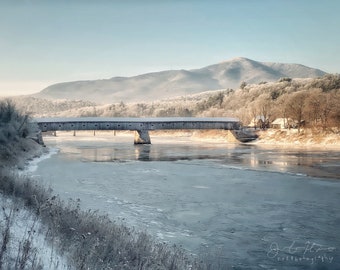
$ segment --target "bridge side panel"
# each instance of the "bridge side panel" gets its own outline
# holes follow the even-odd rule
[[[157,122],[153,121],[137,122],[117,122],[109,122],[111,121],[103,122],[42,122],[38,123],[40,130],[44,132],[46,131],[69,130],[136,130],[156,130],[187,129],[215,129],[236,130],[240,129],[240,123],[235,121],[225,122],[193,121],[177,121]]]
[[[193,121],[191,122],[157,122],[145,123],[145,127],[146,126],[148,130],[157,130],[186,129],[221,129],[228,130],[239,129],[239,125],[240,126],[238,122],[199,122]]]

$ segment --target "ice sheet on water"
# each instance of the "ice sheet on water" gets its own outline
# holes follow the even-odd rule
[[[20,175],[24,175],[31,174],[37,170],[38,166],[39,163],[44,160],[48,159],[59,152],[59,149],[55,148],[48,148],[48,152],[45,153],[39,157],[35,158],[31,161],[28,164],[24,170],[20,172],[19,171]]]

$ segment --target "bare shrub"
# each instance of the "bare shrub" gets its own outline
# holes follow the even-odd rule
[[[50,228],[53,228],[53,233],[61,238],[61,244],[59,247],[62,253],[67,254],[70,262],[78,269],[204,269],[203,264],[198,264],[193,257],[187,255],[184,251],[177,247],[172,247],[165,244],[158,244],[151,236],[144,232],[139,232],[125,226],[112,221],[106,216],[102,216],[93,211],[81,211],[79,205],[79,201],[69,201],[65,207],[62,202],[57,199],[49,208],[44,209],[43,216],[49,216],[48,221]],[[196,268],[189,268],[194,265]]]
[[[27,114],[23,114],[18,111],[10,100],[6,100],[4,101],[0,101],[0,162],[1,160],[0,167],[8,166],[12,166],[18,162],[18,159],[21,154],[29,150],[32,146],[28,146],[30,140],[25,139],[29,137],[34,137],[34,135],[38,130],[36,125],[31,122],[29,117]]]
[[[13,209],[10,209],[9,213],[6,212],[4,207],[2,207],[3,215],[4,219],[4,223],[5,223],[1,232],[2,240],[2,242],[0,252],[0,269],[2,269],[4,257],[8,248],[8,246],[10,239],[10,230],[12,219],[13,213]]]

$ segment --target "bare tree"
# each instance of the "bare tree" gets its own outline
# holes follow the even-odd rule
[[[306,101],[306,105],[305,109],[306,115],[309,119],[312,124],[317,127],[320,126],[325,129],[331,126],[334,121],[332,118],[339,106],[340,99],[339,98],[340,96],[336,94],[336,91],[324,92],[320,89],[314,89],[313,91],[309,91],[309,95]]]
[[[256,129],[256,123],[257,125],[256,121],[258,114],[259,113],[258,108],[256,103],[252,103],[254,104],[251,104],[250,109],[251,120],[253,124],[255,129]]]
[[[266,128],[269,127],[269,123],[271,115],[272,109],[272,102],[270,97],[266,95],[262,95],[259,100],[258,105],[261,117],[263,117],[263,121],[264,121],[262,128]]]
[[[322,98],[321,98],[323,94],[321,89],[312,89],[314,90],[309,90],[309,94],[307,98],[306,99],[306,104],[305,111],[310,123],[315,127],[319,126],[318,125],[321,120],[320,113],[320,109],[322,105]]]
[[[292,93],[292,94],[288,96],[287,103],[286,102],[287,115],[291,117],[293,119],[297,121],[298,131],[300,134],[300,130],[302,122],[304,118],[304,111],[306,103],[305,100],[307,96],[307,92],[305,91],[300,91],[298,92]]]

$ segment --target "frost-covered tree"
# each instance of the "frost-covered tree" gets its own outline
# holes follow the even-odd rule
[[[297,92],[290,95],[289,96],[286,103],[287,108],[286,106],[288,116],[292,118],[293,120],[297,121],[298,131],[300,134],[300,130],[304,115],[305,105],[306,107],[306,101],[305,101],[308,94],[306,91],[299,91],[301,92]]]

